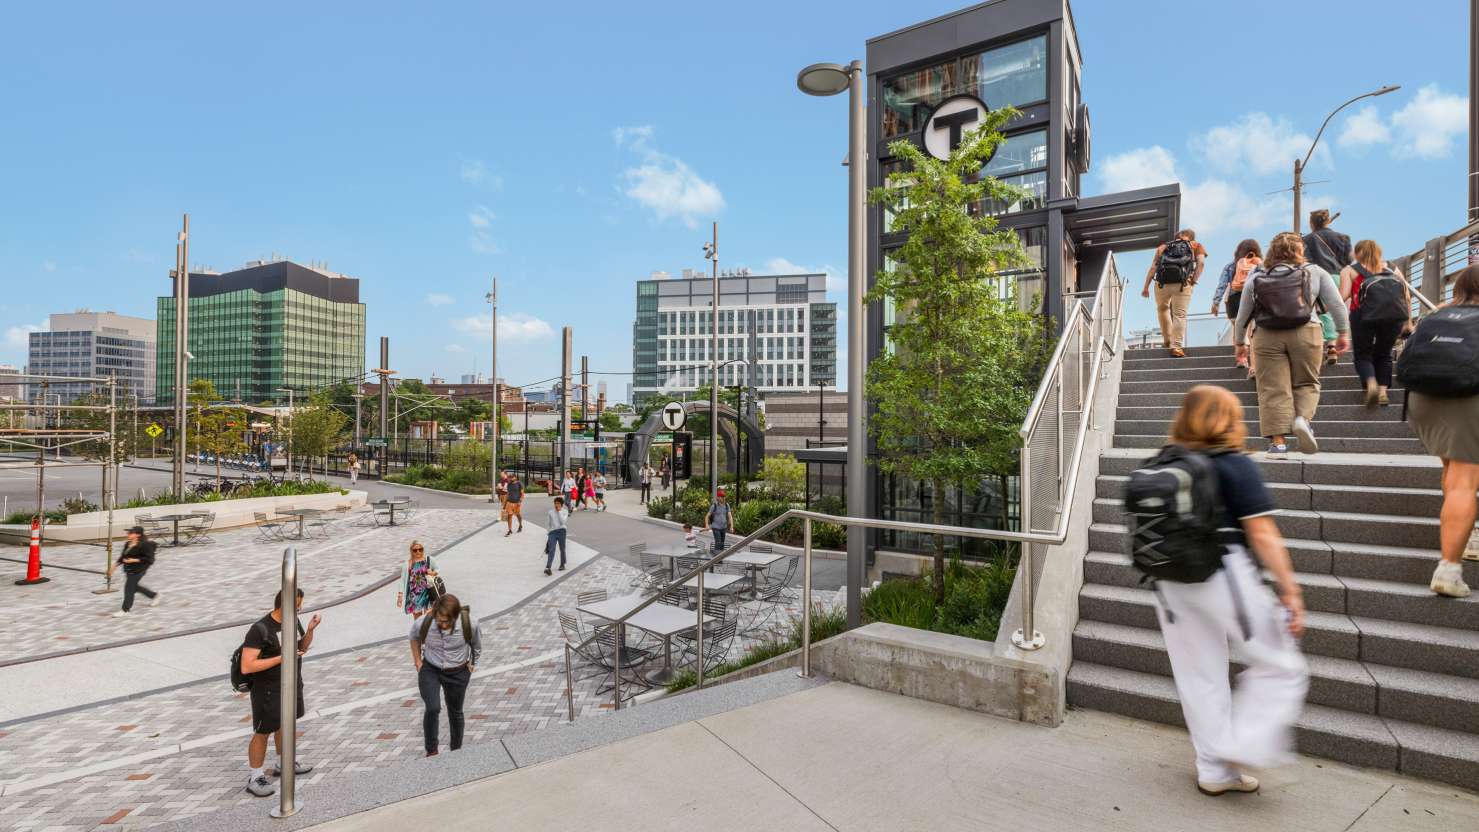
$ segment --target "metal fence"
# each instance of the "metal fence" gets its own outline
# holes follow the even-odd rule
[[[373,478],[404,473],[413,466],[446,466],[458,443],[491,444],[467,439],[420,439],[400,437],[387,439],[383,447],[343,445],[328,456],[327,464],[329,475],[348,476],[348,456],[353,451],[361,463],[360,476]],[[532,439],[499,439],[498,468],[511,472],[530,486],[549,479],[559,470],[560,444],[558,440]],[[604,441],[571,440],[569,467],[603,472],[612,487],[625,487],[623,446],[620,441]],[[313,462],[315,472],[323,470],[324,460]],[[295,459],[293,467],[298,468],[303,464]]]
[[[1420,317],[1425,307],[1429,309],[1452,300],[1454,280],[1460,270],[1479,259],[1479,222],[1475,222],[1447,235],[1429,240],[1421,250],[1391,259],[1391,263],[1402,271],[1416,291],[1412,299],[1414,317]]]

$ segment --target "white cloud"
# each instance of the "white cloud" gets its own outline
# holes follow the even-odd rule
[[[45,325],[22,324],[18,326],[10,326],[5,333],[5,343],[7,347],[14,349],[29,349],[29,334],[32,332],[45,331]]]
[[[484,161],[475,159],[463,161],[458,174],[462,180],[472,185],[489,187],[495,190],[500,190],[503,185],[503,178],[492,171]]]
[[[492,237],[490,229],[496,216],[486,205],[477,205],[467,216],[468,222],[472,229],[469,244],[474,251],[487,254],[498,253],[499,248],[496,242]]]
[[[616,144],[642,156],[641,163],[623,170],[621,190],[623,194],[653,211],[659,222],[676,217],[692,228],[697,227],[699,217],[715,215],[725,207],[724,197],[716,185],[704,179],[682,160],[657,151],[651,143],[656,131],[650,124],[636,127],[616,127],[612,134]]]
[[[464,353],[468,350],[460,344],[452,343],[445,345],[444,350],[450,353]]]
[[[454,304],[454,298],[448,294],[442,293],[431,293],[425,296],[425,303],[432,306],[439,306]]]
[[[42,264],[43,269],[48,272],[55,272],[57,269],[57,264],[51,260],[45,260]]]
[[[1248,233],[1275,223],[1287,202],[1278,196],[1255,196],[1239,185],[1220,179],[1209,179],[1194,184],[1181,181],[1174,153],[1157,145],[1112,156],[1102,161],[1098,174],[1106,192],[1137,189],[1180,182],[1182,195],[1181,224],[1194,229],[1202,235],[1228,230],[1238,233]]]
[[[1375,144],[1385,144],[1391,140],[1391,131],[1383,121],[1377,107],[1373,104],[1367,104],[1345,119],[1341,132],[1337,140],[1337,145],[1343,148],[1360,148]]]
[[[1314,137],[1298,131],[1284,117],[1274,118],[1265,113],[1256,112],[1245,115],[1232,124],[1215,127],[1192,140],[1192,147],[1212,165],[1223,170],[1266,175],[1291,169],[1293,159],[1302,159],[1308,151]],[[1329,159],[1322,144],[1316,154]]]
[[[1391,123],[1397,138],[1396,155],[1432,159],[1450,156],[1455,139],[1467,130],[1468,104],[1466,97],[1442,92],[1436,84],[1428,84],[1421,88],[1413,99],[1391,116]]]
[[[487,229],[496,216],[490,209],[483,205],[477,205],[468,215],[469,224],[476,229]]]
[[[544,339],[553,335],[554,331],[550,324],[536,317],[522,313],[514,313],[506,315],[498,315],[498,335],[500,342],[523,343]],[[452,325],[458,332],[483,339],[490,338],[491,320],[490,315],[480,314],[453,320]]]

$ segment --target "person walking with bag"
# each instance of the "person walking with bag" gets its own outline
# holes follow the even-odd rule
[[[1130,476],[1124,494],[1134,565],[1153,581],[1157,613],[1182,710],[1195,753],[1197,789],[1208,796],[1259,790],[1259,780],[1242,772],[1242,766],[1264,768],[1292,762],[1292,726],[1300,714],[1309,683],[1306,663],[1294,640],[1303,632],[1304,604],[1288,551],[1274,519],[1275,505],[1253,460],[1243,450],[1245,435],[1241,403],[1223,387],[1199,384],[1186,394],[1172,424],[1167,447]],[[1229,682],[1229,659],[1242,663],[1234,691]],[[1278,598],[1264,585],[1263,569],[1272,576]],[[1166,511],[1174,504],[1191,510]]]
[[[551,575],[555,550],[558,545],[560,556],[560,564],[559,568],[562,572],[566,567],[567,520],[570,512],[565,509],[565,501],[560,497],[554,497],[553,506],[547,514],[546,521],[547,537],[545,549],[546,553],[546,566],[543,571],[546,576]]]
[[[644,462],[639,472],[640,495],[639,504],[644,505],[648,502],[651,496],[651,487],[654,474],[654,471],[649,462]]]
[[[1302,238],[1308,260],[1332,275],[1338,275],[1354,260],[1350,237],[1329,227],[1339,214],[1332,216],[1328,209],[1319,209],[1310,212],[1309,217],[1311,232]],[[1319,309],[1319,320],[1322,326],[1326,364],[1335,364],[1341,351],[1335,346],[1340,332],[1335,325],[1334,314],[1327,308]]]
[[[1321,392],[1320,371],[1324,340],[1318,309],[1320,303],[1332,314],[1337,332],[1335,347],[1341,353],[1349,347],[1349,324],[1346,307],[1331,275],[1317,265],[1305,262],[1303,240],[1293,232],[1278,233],[1270,244],[1264,265],[1248,276],[1233,329],[1238,359],[1249,358],[1248,325],[1254,324],[1250,350],[1257,368],[1256,383],[1261,434],[1268,438],[1268,458],[1287,458],[1289,435],[1297,436],[1301,453],[1316,454],[1319,448],[1310,423],[1316,412]]]
[[[479,625],[471,619],[469,608],[463,606],[455,595],[447,594],[440,597],[425,618],[412,624],[410,635],[410,651],[417,674],[419,692],[425,706],[423,721],[424,743],[427,758],[438,755],[439,723],[441,700],[445,698],[450,736],[449,747],[454,751],[462,748],[464,731],[464,699],[482,649]]]
[[[1151,282],[1156,282],[1155,299],[1161,330],[1163,346],[1176,358],[1185,357],[1184,347],[1187,323],[1187,311],[1192,293],[1205,265],[1206,250],[1195,238],[1195,232],[1189,228],[1178,233],[1177,237],[1157,248],[1141,293],[1143,297],[1150,297]]]
[[[254,623],[245,637],[240,652],[240,672],[249,679],[252,733],[248,748],[249,777],[246,790],[255,796],[266,797],[276,793],[276,786],[268,776],[265,766],[268,737],[281,756],[281,664],[283,660],[282,631],[286,619],[283,596],[280,590],[275,597],[273,610]],[[304,716],[302,657],[310,649],[317,628],[321,623],[321,615],[313,614],[306,628],[297,616],[304,599],[303,590],[297,589],[293,623],[289,626],[297,635],[294,657],[298,661],[296,715],[299,720]],[[313,766],[295,760],[295,775],[311,773]],[[279,778],[281,762],[270,774]]]
[[[356,454],[352,452],[348,455],[347,465],[349,480],[351,485],[357,484],[357,478],[360,467],[360,462]]]
[[[505,504],[507,529],[505,537],[513,533],[513,520],[516,516],[518,520],[518,531],[522,532],[523,528],[522,509],[522,504],[525,492],[523,483],[518,477],[510,475],[506,489],[506,500]]]
[[[1224,267],[1213,301],[1211,313],[1216,316],[1226,293],[1226,316],[1230,322],[1235,321],[1239,312],[1243,290],[1248,276],[1257,268],[1262,265],[1262,251],[1258,241],[1251,239],[1245,239],[1236,247],[1234,259]],[[1236,359],[1236,366],[1248,368],[1250,380],[1256,373],[1250,359]]]
[[[1463,575],[1463,560],[1479,561],[1479,532],[1474,528],[1479,515],[1479,398],[1479,265],[1468,265],[1454,279],[1453,300],[1423,318],[1409,338],[1398,361],[1397,373],[1406,390],[1407,418],[1429,453],[1441,458],[1443,501],[1440,513],[1440,560],[1429,586],[1435,594],[1462,599],[1471,593]]]
[[[436,561],[425,553],[424,547],[416,540],[410,544],[408,559],[402,566],[399,588],[396,599],[397,607],[415,618],[421,617],[434,603],[438,594],[437,589],[440,582]]]
[[[1340,290],[1350,310],[1351,338],[1355,370],[1365,389],[1364,405],[1368,409],[1389,405],[1388,391],[1393,379],[1393,349],[1402,332],[1410,326],[1411,308],[1410,290],[1400,271],[1383,260],[1381,247],[1372,240],[1362,240],[1355,245],[1353,262],[1340,271]]]
[[[150,606],[157,606],[160,601],[160,594],[142,585],[141,581],[145,575],[155,562],[156,544],[147,538],[141,526],[134,526],[126,530],[126,541],[117,564],[122,566],[125,576],[121,609],[113,613],[113,617],[124,617],[131,611],[136,593],[141,594],[151,599]]]

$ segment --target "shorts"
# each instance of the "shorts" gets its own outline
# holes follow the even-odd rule
[[[253,683],[250,693],[253,732],[257,734],[273,734],[281,728],[280,701],[280,684],[269,684]],[[302,719],[305,712],[301,687],[297,693],[296,715],[298,719]]]
[[[505,507],[507,516],[512,517],[522,517],[521,512],[522,502],[506,502]]]

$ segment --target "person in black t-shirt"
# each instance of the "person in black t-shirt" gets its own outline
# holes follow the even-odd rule
[[[264,769],[268,736],[272,736],[275,746],[281,755],[281,715],[280,710],[281,688],[280,667],[283,655],[281,637],[283,618],[283,599],[280,591],[275,598],[273,611],[255,622],[246,635],[241,655],[241,670],[251,678],[250,695],[253,733],[248,749],[250,775],[246,790],[254,796],[265,797],[276,793],[276,787]],[[295,614],[294,619],[298,636],[296,654],[300,671],[297,677],[296,708],[298,719],[304,715],[302,689],[301,658],[310,647],[321,618],[317,613],[313,615],[305,628]],[[297,761],[295,768],[296,774],[307,774],[313,767]],[[301,609],[304,595],[301,589],[297,591],[295,609]],[[280,763],[272,772],[273,778],[280,775]]]
[[[1276,510],[1256,463],[1242,451],[1245,438],[1241,402],[1226,388],[1200,384],[1186,395],[1172,425],[1170,442],[1211,456],[1224,509],[1220,527],[1226,547],[1222,568],[1202,583],[1156,582],[1157,613],[1184,715],[1196,754],[1197,788],[1206,795],[1258,791],[1258,780],[1239,771],[1239,765],[1267,767],[1293,761],[1291,727],[1301,711],[1308,685],[1307,665],[1294,639],[1303,632],[1304,605],[1291,561],[1273,516]],[[1238,675],[1236,704],[1228,680],[1230,652],[1247,668]],[[1274,577],[1278,594],[1277,600],[1264,585],[1260,565]]]
[[[160,594],[140,584],[141,580],[155,562],[156,544],[147,538],[142,527],[136,525],[126,530],[127,541],[116,565],[121,565],[125,574],[125,585],[123,590],[121,610],[113,613],[113,617],[123,617],[129,613],[134,603],[135,593],[142,594],[151,599],[151,606],[157,606],[160,600]]]

